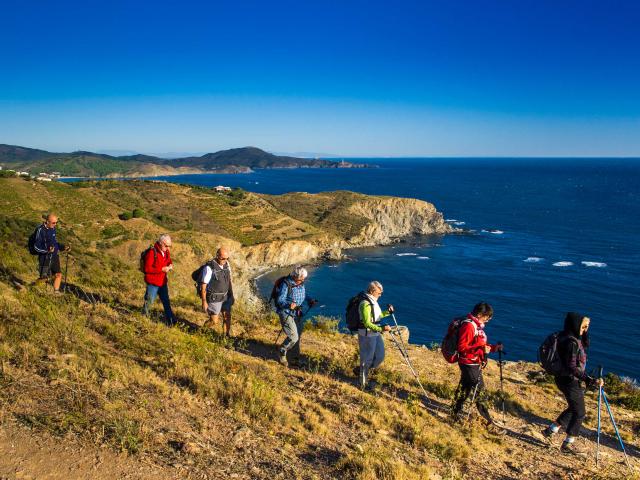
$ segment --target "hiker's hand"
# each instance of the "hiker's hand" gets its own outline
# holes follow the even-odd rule
[[[290,305],[290,309],[293,310],[297,307],[297,304],[294,302],[293,301]]]
[[[392,328],[388,325],[384,325],[382,328],[383,332],[389,332],[391,329]]]
[[[166,273],[170,271],[171,270],[171,266],[165,266],[164,268],[163,266],[161,270]]]
[[[395,310],[393,306],[394,305],[389,304],[388,306],[388,310],[390,314],[393,314]]]
[[[604,385],[604,379],[602,378],[597,378],[595,382],[595,385],[598,387],[603,387]]]
[[[496,344],[495,350],[498,352],[500,352],[504,350],[504,347],[502,343],[500,342]]]
[[[205,313],[207,312],[207,308],[208,306],[206,301],[202,301],[202,308]]]
[[[318,303],[318,300],[314,299],[310,299],[312,300],[309,300],[309,306],[312,307]]]
[[[54,250],[54,246],[50,246],[48,250],[49,252],[53,252]]]
[[[485,354],[489,354],[491,351],[491,346],[487,345],[485,345],[484,348],[484,352]]]
[[[64,250],[65,252],[69,252],[71,249],[72,248],[68,245],[66,245]]]

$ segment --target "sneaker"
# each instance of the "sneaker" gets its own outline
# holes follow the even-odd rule
[[[581,447],[577,445],[577,442],[568,443],[564,441],[560,449],[561,453],[569,455],[582,456],[588,456],[587,452]]]
[[[282,349],[280,349],[279,352],[278,360],[280,364],[286,367],[288,364],[286,353],[287,352]]]
[[[54,290],[53,294],[57,296],[57,295],[61,295],[64,293],[58,289],[59,290]]]
[[[554,432],[548,425],[546,428],[541,431],[541,433],[544,438],[547,442],[552,443],[553,436],[558,432]]]

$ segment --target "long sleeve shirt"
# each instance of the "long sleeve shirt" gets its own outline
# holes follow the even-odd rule
[[[289,315],[292,315],[296,313],[290,309],[290,305],[294,303],[298,306],[305,304],[309,305],[312,299],[307,295],[304,283],[296,285],[294,279],[288,276],[281,284],[279,288],[276,304],[278,312],[283,312]]]
[[[40,255],[45,255],[49,253],[57,253],[65,248],[65,247],[57,242],[56,233],[56,227],[48,228],[44,223],[37,229],[34,248]],[[49,252],[50,247],[53,247],[53,252]]]
[[[390,315],[389,310],[381,311],[379,316],[376,319],[375,308],[368,300],[363,300],[359,305],[359,313],[364,329],[375,332],[382,332],[382,327],[378,324],[380,320]]]
[[[483,363],[485,359],[485,346],[489,346],[492,352],[496,352],[497,346],[488,344],[488,339],[483,329],[484,325],[477,318],[470,314],[466,315],[470,321],[463,322],[459,329],[457,350],[458,352],[458,363],[466,365],[479,365]]]

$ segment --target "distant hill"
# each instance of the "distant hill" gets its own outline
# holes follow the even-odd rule
[[[93,177],[116,177],[170,175],[188,173],[245,173],[253,169],[276,168],[344,168],[367,167],[367,165],[316,159],[309,159],[274,155],[255,147],[236,148],[198,156],[169,159],[140,154],[119,156],[83,151],[67,153],[58,153],[18,146],[0,144],[0,165],[15,169],[25,170],[31,173],[48,172],[58,172],[64,176]]]

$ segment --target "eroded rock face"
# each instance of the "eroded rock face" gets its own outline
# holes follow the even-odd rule
[[[433,204],[421,200],[404,198],[388,198],[382,197],[358,202],[350,207],[351,213],[371,220],[357,235],[346,240],[346,246],[356,247],[361,246],[387,245],[394,242],[399,238],[415,235],[442,234],[452,233],[453,229],[445,222],[442,214],[438,212]]]

